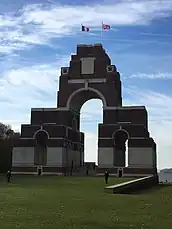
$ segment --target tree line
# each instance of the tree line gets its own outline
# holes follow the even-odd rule
[[[11,126],[6,124],[0,123],[0,173],[4,173],[8,171],[7,170],[11,169],[12,165],[12,152],[14,141],[20,138],[20,133],[13,130]]]

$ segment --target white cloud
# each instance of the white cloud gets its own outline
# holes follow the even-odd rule
[[[166,73],[160,72],[158,73],[149,74],[147,73],[140,73],[134,74],[128,77],[129,78],[133,78],[148,79],[172,79],[172,73],[164,72]]]
[[[87,5],[83,6],[51,4],[48,5],[34,4],[27,5],[19,10],[18,14],[9,14],[8,12],[0,16],[0,23],[1,27],[0,34],[0,52],[12,52],[16,49],[31,47],[30,45],[39,44],[48,44],[52,38],[55,38],[77,33],[80,31],[80,24],[83,23],[94,28],[96,30],[100,27],[102,20],[112,25],[127,25],[146,24],[157,18],[167,17],[172,11],[172,3],[170,0],[164,1],[156,0],[158,1],[144,1],[142,0],[138,1],[134,0],[130,1],[112,3]],[[10,45],[8,44],[18,42],[17,46]],[[6,41],[7,48],[5,48],[3,42]]]
[[[18,68],[10,69],[6,71],[2,74],[1,82],[1,86],[4,87],[6,83],[8,87],[9,84],[15,85],[13,86],[18,86],[22,87],[30,85],[35,87],[38,89],[40,89],[51,92],[51,90],[55,90],[53,89],[57,87],[57,81],[60,74],[60,70],[61,66],[66,65],[68,66],[68,63],[69,57],[63,56],[61,58],[59,57],[57,64],[56,62],[51,64],[34,65],[21,68]]]
[[[83,128],[86,125],[92,125],[101,121],[102,123],[103,119],[103,108],[102,110],[103,105],[101,100],[99,99],[92,99],[88,101],[81,107],[81,124],[82,124],[83,124]],[[81,130],[82,129],[82,125],[81,126]]]
[[[16,26],[18,24],[18,20],[16,19],[17,20],[13,20],[13,16],[12,15],[10,16],[7,11],[6,14],[2,15],[0,15],[0,27],[2,28],[3,27],[12,26]]]
[[[27,45],[21,42],[20,43],[16,43],[12,42],[14,43],[6,42],[8,43],[0,43],[0,53],[9,54],[11,54],[11,52],[19,50],[22,50],[27,48]]]
[[[41,65],[35,65],[27,67],[20,68],[10,69],[1,73],[0,84],[0,107],[1,119],[7,123],[9,120],[13,120],[12,125],[20,131],[20,127],[19,123],[28,123],[30,119],[29,114],[30,116],[30,109],[33,107],[56,107],[56,93],[58,89],[58,77],[60,74],[60,70],[61,66],[68,65],[68,61],[69,57],[63,57],[56,63]]]

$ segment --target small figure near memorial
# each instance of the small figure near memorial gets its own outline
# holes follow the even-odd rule
[[[42,168],[40,166],[38,169],[38,175],[39,177],[42,173]]]
[[[107,171],[106,170],[104,174],[105,178],[105,183],[108,184],[109,172]]]
[[[72,161],[70,171],[70,176],[72,176],[72,175],[74,164],[73,159]]]
[[[88,177],[88,164],[86,167],[86,174]]]
[[[11,171],[9,169],[6,174],[7,182],[9,183],[11,180]]]
[[[118,177],[121,178],[123,174],[122,175],[123,172],[121,168],[120,168],[118,172]]]

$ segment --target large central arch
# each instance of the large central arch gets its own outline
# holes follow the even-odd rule
[[[92,100],[93,99],[99,99],[102,103],[103,106],[102,109],[108,106],[107,105],[106,99],[102,93],[99,90],[89,87],[86,88],[81,88],[75,91],[70,95],[68,100],[67,101],[67,107],[68,109],[73,111],[76,112],[74,117],[72,121],[72,129],[76,129],[76,125],[77,126],[79,131],[81,131],[81,109],[85,103]],[[86,148],[85,149],[86,143],[86,135],[84,134],[85,135],[84,140],[84,154],[83,158],[85,158]],[[98,159],[98,157],[96,160],[97,163]],[[97,155],[97,152],[94,153]],[[96,148],[97,150],[97,147]]]
[[[70,109],[77,110],[75,111],[79,112],[83,104],[88,101],[92,99],[100,99],[102,101],[103,107],[104,108],[108,107],[107,106],[106,98],[104,96],[100,91],[94,88],[89,87],[87,88],[82,88],[78,89],[72,93],[69,97],[67,101],[67,108]]]
[[[97,98],[95,99],[90,99],[85,102],[81,108],[80,113],[80,118],[79,123],[80,121],[80,127],[79,131],[83,132],[84,134],[84,160],[90,162],[92,162],[96,164],[98,163],[98,125],[99,123],[103,123],[103,107],[102,100]]]

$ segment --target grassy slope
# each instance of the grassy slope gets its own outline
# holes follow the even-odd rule
[[[14,177],[12,184],[6,184],[1,177],[0,188],[0,228],[3,229],[25,228],[36,229],[42,228],[47,229],[62,229],[75,228],[80,229],[84,228],[95,229],[102,229],[109,228],[126,229],[130,228],[135,229],[143,228],[156,229],[168,229],[172,228],[172,186],[138,195],[112,195],[104,193],[104,182],[103,178],[96,178],[56,177]],[[111,178],[110,184],[118,183],[125,180],[123,179]]]

